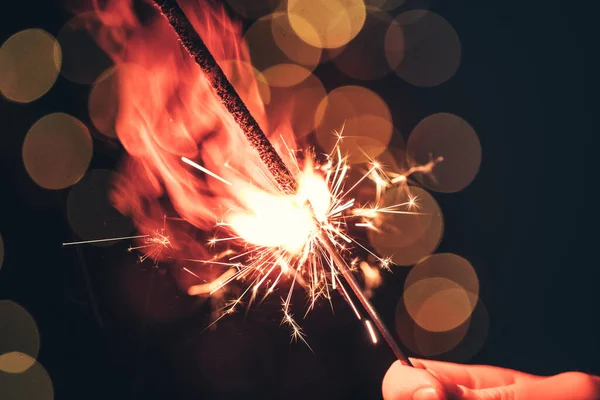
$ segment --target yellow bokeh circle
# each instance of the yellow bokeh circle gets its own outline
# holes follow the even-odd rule
[[[8,99],[16,102],[25,103],[33,101],[45,94],[54,84],[60,71],[62,58],[60,46],[54,37],[44,30],[38,29],[28,29],[17,33],[10,37],[0,48],[0,92]]]
[[[315,119],[318,123],[316,130],[317,140],[322,149],[330,153],[336,145],[340,147],[343,155],[348,156],[349,163],[357,163],[370,161],[385,150],[392,136],[393,128],[391,114],[388,106],[377,94],[366,88],[358,86],[343,86],[332,91],[321,101],[315,115]]]
[[[363,26],[366,16],[366,8],[363,0],[289,0],[287,6],[288,17],[291,25],[298,36],[307,43],[315,47],[326,48],[336,48],[345,45],[357,35]]]
[[[83,177],[91,161],[93,149],[91,136],[86,126],[79,120],[69,115],[62,113],[54,113],[41,118],[31,127],[24,140],[22,154],[25,167],[32,180],[42,187],[48,189],[62,189],[73,185]]]

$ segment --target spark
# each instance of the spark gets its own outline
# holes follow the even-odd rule
[[[222,182],[227,185],[232,186],[232,183],[221,177],[213,172],[193,161],[185,157],[181,157],[181,160],[187,164],[193,167]]]
[[[179,262],[191,262],[223,268],[222,274],[209,282],[187,267],[182,267],[183,271],[204,282],[188,287],[188,295],[214,295],[232,282],[242,280],[247,283],[246,289],[235,299],[227,302],[207,329],[243,304],[249,308],[261,292],[260,303],[277,291],[282,281],[292,281],[282,302],[282,324],[290,329],[292,340],[304,342],[308,346],[305,334],[290,311],[293,290],[298,286],[305,289],[308,301],[307,314],[321,298],[331,302],[331,291],[338,291],[358,318],[364,324],[374,344],[378,340],[371,321],[363,317],[340,278],[346,274],[340,268],[340,261],[349,271],[356,271],[359,264],[365,277],[368,292],[379,285],[380,279],[379,273],[359,258],[351,256],[355,249],[366,251],[381,269],[389,270],[392,263],[391,257],[381,257],[353,237],[352,229],[380,231],[380,215],[391,214],[422,215],[419,199],[406,187],[408,200],[392,205],[381,205],[381,199],[386,190],[398,184],[406,184],[410,175],[416,172],[429,173],[440,159],[432,160],[426,165],[413,167],[402,174],[386,171],[378,160],[370,160],[368,169],[355,181],[349,185],[351,167],[338,146],[320,164],[309,150],[303,159],[284,142],[285,147],[296,168],[300,185],[297,196],[272,195],[250,185],[239,192],[243,204],[239,210],[229,209],[213,226],[220,232],[206,241],[215,253],[211,258],[174,258]],[[151,234],[63,243],[63,246],[131,239],[144,239],[136,246],[129,246],[128,251],[141,251],[140,261],[152,258],[156,264],[165,250],[172,249],[171,238],[166,233],[166,220],[184,220],[180,218],[164,216],[164,226]],[[350,197],[357,187],[370,182],[374,182],[377,194],[373,203],[362,203],[355,197]],[[231,182],[186,157],[181,157],[181,161],[232,187]],[[338,145],[344,138],[341,132],[336,132]],[[335,260],[332,251],[340,256]],[[343,259],[352,259],[348,264]]]
[[[68,242],[64,242],[63,241],[62,246],[70,246],[75,245],[90,244],[108,242],[124,240],[130,239],[145,238],[151,235],[135,235],[133,236],[116,237],[99,239],[80,241]]]
[[[378,340],[377,336],[371,323],[371,321],[367,320],[365,320],[365,324],[370,335],[371,339],[374,344],[377,344]]]
[[[243,279],[247,282],[247,288],[237,300],[223,309],[223,315],[232,313],[235,307],[246,299],[248,306],[254,302],[259,292],[263,292],[261,302],[277,290],[279,283],[287,277],[291,280],[286,296],[282,300],[282,325],[288,326],[293,340],[300,340],[306,343],[306,337],[290,311],[294,288],[301,285],[306,291],[308,303],[306,312],[310,311],[320,298],[331,299],[331,291],[338,291],[351,307],[357,318],[364,323],[373,342],[378,342],[371,321],[363,317],[339,278],[343,273],[331,254],[332,248],[341,255],[340,259],[349,256],[355,247],[364,250],[374,258],[381,269],[389,270],[392,263],[391,257],[381,257],[353,238],[350,227],[378,231],[380,223],[378,217],[384,214],[421,215],[419,199],[408,191],[406,201],[388,206],[381,205],[380,196],[388,188],[401,181],[400,176],[407,178],[411,173],[430,171],[438,160],[422,167],[414,167],[404,174],[394,174],[385,170],[378,160],[370,160],[370,167],[354,182],[348,185],[350,166],[337,146],[320,165],[309,150],[301,166],[295,151],[283,142],[298,172],[299,190],[297,196],[270,195],[252,187],[250,192],[241,195],[245,204],[241,210],[231,210],[214,225],[226,234],[208,239],[208,244],[214,248],[225,245],[231,254],[221,260],[187,260],[201,263],[227,266],[231,272],[223,279],[197,286],[202,287],[191,290],[195,293],[213,293],[234,280]],[[349,196],[355,189],[370,180],[375,183],[379,195],[374,204],[358,204],[356,198]],[[379,285],[381,279],[379,273],[358,258],[354,258],[347,267],[354,271],[360,262],[371,289]],[[341,132],[336,132],[338,145],[344,138]],[[328,241],[332,247],[325,246],[323,240]],[[244,216],[240,220],[231,214]]]

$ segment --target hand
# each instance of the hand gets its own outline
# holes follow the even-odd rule
[[[536,376],[521,372],[497,367],[476,365],[465,365],[434,361],[411,359],[415,368],[406,366],[397,361],[390,367],[383,380],[382,391],[385,400],[450,400],[454,399],[477,400],[568,400],[587,400],[600,399],[600,378],[580,372],[568,372],[549,377]]]

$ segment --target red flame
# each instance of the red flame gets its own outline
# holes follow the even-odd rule
[[[277,195],[276,187],[255,151],[250,147],[238,126],[219,102],[203,73],[182,47],[168,22],[155,9],[149,21],[141,21],[135,14],[131,0],[110,0],[102,8],[96,4],[96,13],[105,27],[96,38],[117,64],[119,107],[116,129],[119,139],[130,156],[125,162],[120,179],[113,194],[114,203],[121,212],[132,216],[141,232],[153,231],[163,225],[163,215],[168,214],[160,201],[167,196],[178,214],[189,223],[203,230],[211,229],[227,210],[250,209],[256,218],[256,211],[248,202],[249,196],[239,196],[261,190],[261,196]],[[232,22],[223,9],[201,1],[181,1],[180,5],[260,125],[270,136],[276,148],[295,147],[294,137],[289,126],[270,127],[251,67],[248,51],[243,41],[240,25]],[[231,183],[227,185],[209,176],[200,174],[181,161],[182,156],[197,162]],[[183,246],[180,238],[174,241],[174,246]],[[183,244],[188,247],[197,241]],[[115,35],[116,30],[126,35]]]

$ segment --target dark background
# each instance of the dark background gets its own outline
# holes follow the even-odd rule
[[[479,274],[482,298],[490,315],[490,330],[484,347],[470,362],[502,366],[539,374],[553,374],[572,369],[600,375],[600,330],[598,320],[600,265],[597,254],[596,203],[591,196],[596,187],[596,148],[592,142],[598,130],[592,107],[591,78],[595,72],[588,62],[595,52],[593,11],[559,0],[518,2],[438,1],[430,8],[445,17],[458,32],[463,48],[462,64],[455,78],[434,89],[417,89],[392,76],[369,85],[390,104],[397,127],[408,133],[423,117],[436,112],[451,112],[469,121],[479,135],[483,151],[482,167],[476,180],[460,194],[435,195],[445,214],[445,235],[439,251],[456,253],[470,260]],[[370,346],[362,327],[339,300],[334,319],[328,307],[321,307],[303,322],[315,354],[302,345],[289,344],[288,330],[280,327],[277,303],[225,319],[216,330],[203,333],[208,307],[182,294],[166,273],[135,262],[135,256],[124,251],[126,243],[107,248],[61,248],[60,242],[73,239],[65,215],[67,191],[48,191],[37,187],[28,177],[21,159],[21,145],[27,131],[36,120],[50,112],[65,111],[89,123],[87,109],[88,86],[72,84],[60,76],[54,88],[39,100],[22,106],[0,99],[0,230],[5,246],[5,260],[0,271],[0,298],[20,302],[38,322],[42,345],[39,358],[54,382],[56,399],[89,399],[288,398],[379,398],[382,375],[394,359],[384,346]],[[55,35],[70,16],[58,1],[11,2],[0,11],[0,42],[22,29],[40,27]],[[401,271],[390,277],[373,301],[391,325],[405,274]],[[114,168],[122,151],[97,139],[91,168]],[[354,81],[341,77],[327,64],[316,71],[327,88]],[[157,318],[143,318],[132,310],[141,303],[156,311]],[[124,297],[123,285],[130,289],[130,297]]]

